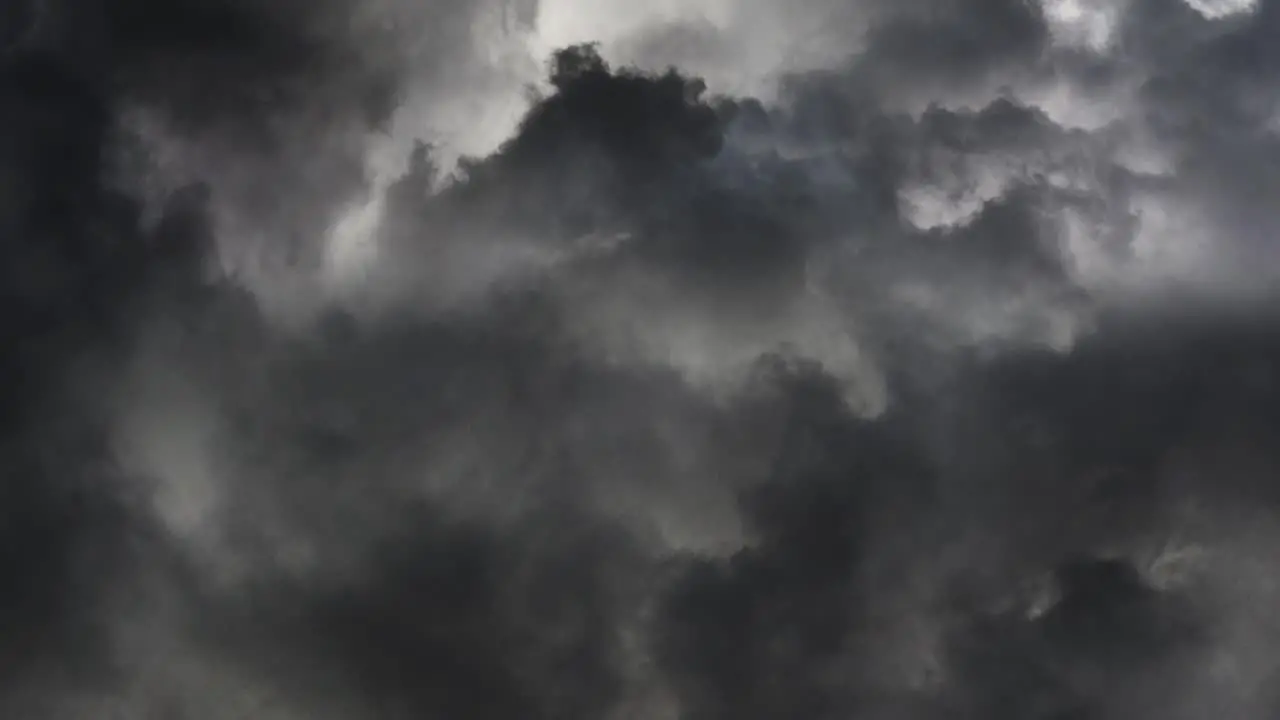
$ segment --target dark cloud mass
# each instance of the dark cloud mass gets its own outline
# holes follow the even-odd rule
[[[8,375],[0,417],[0,717],[40,719],[542,718],[587,720],[1269,718],[1280,712],[1276,543],[1280,538],[1280,340],[1276,262],[1280,4],[1266,0],[957,0],[953,2],[749,4],[765,18],[830,11],[829,32],[848,33],[843,61],[785,76],[770,98],[724,96],[687,72],[612,65],[593,44],[557,50],[512,134],[490,153],[453,161],[428,126],[394,172],[368,160],[410,94],[446,100],[479,77],[488,33],[537,32],[537,3],[32,0],[4,10],[0,69],[0,364]],[[645,28],[627,48],[700,37],[715,54],[756,42],[759,23]]]

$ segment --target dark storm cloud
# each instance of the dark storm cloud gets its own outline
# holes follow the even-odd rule
[[[1048,29],[1036,4],[1017,0],[975,0],[944,7],[930,6],[910,7],[901,14],[892,16],[870,32],[866,50],[857,60],[857,73],[864,75],[871,86],[891,97],[900,93],[907,96],[921,91],[934,94],[966,89],[976,83],[978,90],[988,86],[1001,74],[1015,76],[1040,60],[1048,40]]]
[[[314,322],[282,327],[236,279],[219,276],[213,256],[235,241],[222,219],[319,247],[334,206],[365,181],[355,140],[386,116],[400,83],[396,35],[346,3],[268,5],[187,1],[152,12],[123,1],[63,14],[3,61],[5,301],[5,406],[0,706],[16,717],[602,718],[947,717],[999,718],[1268,717],[1275,709],[1274,539],[1278,336],[1266,307],[1269,207],[1270,110],[1258,103],[1274,9],[1213,22],[1175,2],[1127,4],[1111,48],[1061,48],[1048,12],[1029,2],[880,6],[849,66],[790,80],[777,103],[716,97],[686,75],[611,68],[588,47],[555,56],[547,89],[498,151],[446,170],[424,145],[385,197],[364,293],[320,308]],[[108,182],[128,135],[117,121],[140,107],[161,115],[194,163],[188,187],[164,194],[156,222],[144,222],[144,202]],[[1115,98],[1120,120],[1072,129],[1034,93],[1057,81]],[[1208,294],[1150,246],[1184,244],[1192,231],[1214,240],[1190,270],[1252,291]],[[469,12],[433,5],[445,40]],[[1132,159],[1139,150],[1160,156],[1156,172]],[[335,177],[292,187],[320,169]],[[140,154],[135,173],[161,162]]]

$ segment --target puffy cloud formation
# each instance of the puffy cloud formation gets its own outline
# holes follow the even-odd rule
[[[561,718],[1271,718],[1280,707],[1275,544],[1280,393],[1275,224],[1280,4],[1198,0],[707,3],[644,15],[575,15],[567,2],[43,0],[5,9],[0,79],[0,237],[4,244],[0,360],[7,372],[0,453],[0,716],[20,718]],[[542,49],[597,32],[604,44]]]

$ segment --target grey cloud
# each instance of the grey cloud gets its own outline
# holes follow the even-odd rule
[[[220,276],[214,257],[244,232],[295,232],[304,246],[324,247],[336,209],[367,186],[363,136],[395,109],[362,102],[410,88],[404,57],[467,57],[470,9],[187,2],[144,23],[130,3],[103,3],[101,76],[51,44],[4,57],[5,189],[4,367],[21,380],[6,389],[0,609],[0,707],[18,717],[238,717],[973,717],[978,718],[1269,717],[1275,709],[1272,603],[1277,338],[1268,298],[1269,118],[1249,93],[1266,75],[1271,7],[1216,21],[1180,3],[1132,2],[1111,46],[1064,47],[1039,3],[971,2],[937,12],[914,2],[848,14],[854,51],[843,65],[790,77],[774,99],[718,97],[684,74],[611,67],[585,47],[558,54],[545,89],[501,148],[453,168],[424,146],[370,207],[374,251],[346,294],[282,325],[268,294],[284,275]],[[137,179],[160,173],[151,221],[144,191],[103,182],[125,149],[113,113],[164,117],[183,180],[209,180],[174,193],[163,154],[135,155]],[[1045,102],[1057,82],[1114,102],[1115,120],[1072,128]],[[438,19],[441,47],[418,47],[368,19]],[[1206,293],[1203,278],[1251,291]]]

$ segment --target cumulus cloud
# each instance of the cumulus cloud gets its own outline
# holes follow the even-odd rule
[[[953,2],[627,4],[186,0],[155,7],[132,0],[44,1],[7,12],[0,69],[0,235],[5,253],[0,361],[8,372],[0,449],[0,715],[27,718],[938,718],[1268,718],[1277,709],[1274,556],[1280,339],[1275,330],[1276,51],[1275,3],[968,0]]]

